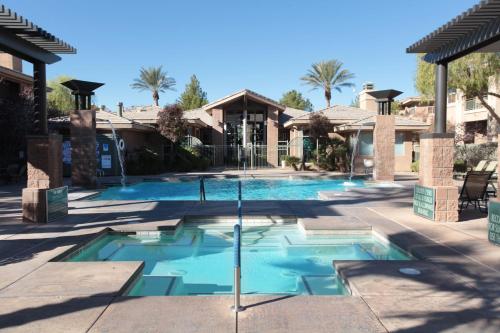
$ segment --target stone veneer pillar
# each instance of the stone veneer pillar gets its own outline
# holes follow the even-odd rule
[[[31,222],[42,223],[46,223],[46,189],[55,188],[63,186],[62,163],[62,139],[61,135],[55,134],[32,136],[27,137],[27,187],[22,190],[22,201],[23,219]]]
[[[267,117],[267,162],[270,166],[277,167],[279,162],[278,159],[278,115],[278,110],[272,106],[268,106]]]
[[[71,123],[70,127],[71,137],[71,174],[72,186],[82,186],[88,188],[96,188],[96,171],[97,167],[96,152],[96,114],[95,110],[76,110],[71,113],[70,118]]]
[[[458,221],[458,187],[454,186],[453,175],[454,153],[454,133],[425,133],[420,135],[420,150],[419,173],[419,184],[423,186],[435,189],[435,221],[440,222],[454,222]]]
[[[395,119],[394,115],[375,115],[375,126],[373,136],[374,162],[373,175],[374,180],[379,181],[394,181],[395,155],[394,151],[395,141]]]
[[[223,109],[212,109],[212,144],[216,147],[214,152],[215,156],[215,165],[220,166],[224,164],[224,146],[223,148],[224,142],[224,124]]]

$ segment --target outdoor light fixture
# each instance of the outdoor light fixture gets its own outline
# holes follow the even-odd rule
[[[60,83],[70,89],[75,97],[75,110],[91,110],[91,96],[94,95],[94,90],[104,85],[104,83],[92,82],[88,81],[76,80],[71,80]]]
[[[397,90],[390,89],[388,90],[369,91],[366,93],[371,96],[376,98],[378,105],[378,114],[381,115],[390,115],[391,113],[391,104],[394,100],[394,98],[398,96],[403,93],[402,92]]]

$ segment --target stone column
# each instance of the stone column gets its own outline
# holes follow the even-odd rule
[[[458,221],[458,190],[453,181],[454,147],[454,133],[425,133],[420,135],[419,185],[435,189],[435,195],[436,199],[435,206],[435,221],[440,222],[454,222]]]
[[[379,181],[394,181],[395,155],[394,151],[395,147],[395,119],[394,115],[375,115],[375,126],[373,136],[374,162],[373,175],[374,180]]]
[[[31,222],[42,223],[46,223],[46,205],[45,198],[47,189],[60,187],[63,186],[62,163],[62,137],[57,134],[48,134],[50,135],[31,136],[27,138],[27,187],[22,190],[22,199],[23,219]]]
[[[278,111],[275,107],[268,106],[267,117],[267,162],[270,166],[277,167],[279,162],[278,159],[278,138],[279,140],[278,133]]]
[[[82,186],[88,188],[96,188],[96,170],[97,166],[96,155],[96,115],[95,110],[76,110],[71,113],[70,118],[71,123],[70,127],[71,135],[71,174],[72,186]]]
[[[216,147],[214,152],[215,156],[215,166],[219,166],[223,165],[224,157],[224,138],[223,109],[212,109],[212,122],[213,120],[212,129],[212,144]]]

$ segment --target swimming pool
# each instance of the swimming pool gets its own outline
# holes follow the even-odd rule
[[[362,180],[354,180],[346,187],[346,179],[242,179],[242,186],[243,200],[313,200],[318,199],[318,191],[344,191],[349,188],[364,188],[366,183]],[[199,200],[199,179],[162,182],[144,182],[131,185],[124,188],[120,186],[110,187],[95,196],[92,200]],[[205,182],[206,200],[237,200],[237,186],[238,179],[224,179],[206,178]]]
[[[155,232],[139,234],[111,234],[103,236],[71,256],[67,261],[145,261],[145,266],[141,276],[127,293],[131,296],[199,295],[230,294],[233,290],[233,232],[230,226],[207,225],[187,225],[174,235],[163,232]],[[344,295],[348,293],[341,280],[337,277],[332,264],[332,260],[410,260],[409,256],[397,248],[372,235],[324,235],[306,236],[295,226],[251,226],[243,228],[242,239],[242,294],[295,294],[318,295]]]

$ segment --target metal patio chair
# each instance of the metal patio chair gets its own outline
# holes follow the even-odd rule
[[[478,210],[483,213],[481,205],[484,204],[484,212],[488,211],[487,210],[487,206],[488,198],[487,190],[491,176],[492,176],[493,172],[487,171],[469,171],[466,175],[460,194],[459,199],[459,213],[470,204],[474,204],[474,208]]]

